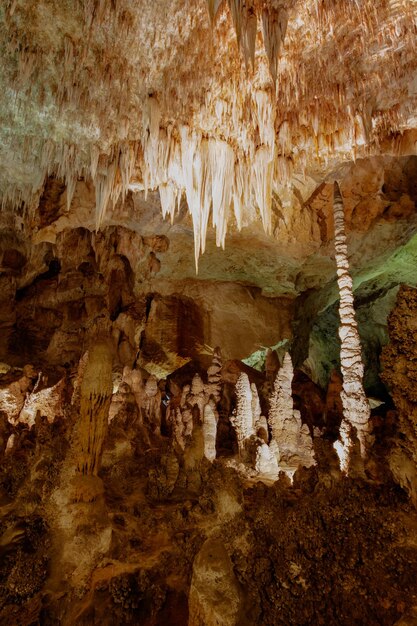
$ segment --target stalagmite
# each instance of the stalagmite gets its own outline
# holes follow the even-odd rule
[[[278,442],[282,442],[285,438],[285,434],[286,428],[285,423],[287,419],[292,419],[293,409],[292,389],[293,369],[291,357],[288,352],[284,355],[284,360],[275,380],[273,393],[270,402],[270,409],[268,419],[271,430],[271,437]]]
[[[216,439],[218,415],[216,409],[214,401],[212,399],[204,408],[203,426],[204,448],[204,455],[208,460],[213,461],[216,457]]]
[[[343,418],[340,430],[340,441],[335,443],[335,448],[338,454],[342,470],[347,472],[349,465],[349,459],[352,447],[351,428],[355,429],[360,445],[361,456],[364,457],[366,452],[366,444],[370,414],[370,410],[363,386],[363,379],[364,369],[362,360],[360,340],[355,316],[352,280],[350,276],[345,229],[343,200],[337,182],[334,182],[334,212],[337,279],[340,297],[339,311],[340,319],[339,335],[341,342],[340,358],[343,381],[343,388],[341,394],[343,409]]]
[[[279,467],[277,459],[273,449],[265,442],[260,444],[257,448],[256,453],[255,468],[257,472],[261,475],[271,479],[276,480],[278,476],[279,471]]]
[[[293,370],[291,356],[287,352],[284,357],[283,365],[279,371],[274,384],[274,390],[270,400],[270,409],[268,419],[272,436],[270,448],[275,454],[280,468],[287,472],[291,477],[298,466],[310,467],[315,464],[312,439],[307,425],[302,423],[300,412],[293,408],[292,388]]]
[[[249,379],[246,373],[242,372],[239,377],[236,384],[237,407],[230,418],[230,420],[235,429],[238,442],[239,454],[241,455],[245,450],[245,446],[247,442],[255,433],[254,421],[252,411],[252,393]]]
[[[212,396],[217,403],[220,399],[221,395],[221,377],[222,361],[220,348],[215,348],[213,355],[212,364],[208,367],[207,374],[208,382],[205,388],[208,397]]]
[[[186,401],[191,408],[197,405],[199,412],[199,416],[202,421],[204,413],[204,408],[208,401],[208,397],[205,388],[205,386],[199,374],[195,374],[192,380],[190,391],[186,398]]]
[[[80,416],[76,429],[75,452],[78,471],[84,474],[97,475],[99,471],[103,445],[108,423],[108,416],[112,393],[112,355],[109,346],[105,343],[99,342],[91,347],[88,352],[88,360],[86,364],[80,388]]]
[[[161,424],[161,393],[159,389],[157,380],[155,376],[151,375],[146,382],[145,386],[143,404],[143,408],[146,419],[155,434],[160,434]]]

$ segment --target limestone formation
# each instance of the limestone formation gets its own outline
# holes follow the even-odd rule
[[[42,389],[33,388],[33,391],[27,394],[22,408],[19,415],[19,421],[27,424],[32,427],[35,423],[36,415],[39,413],[51,423],[63,417],[62,409],[63,403],[62,395],[65,388],[65,379],[63,378],[51,387],[46,386]],[[42,386],[47,385],[45,380]]]
[[[220,399],[221,395],[221,384],[222,386],[221,378],[222,360],[220,348],[216,348],[213,353],[212,362],[207,371],[207,377],[208,381],[205,388],[208,396],[212,396],[217,403]]]
[[[80,473],[86,475],[97,475],[100,468],[100,463],[105,436],[107,431],[109,410],[112,392],[112,355],[108,344],[98,342],[90,347],[87,360],[80,387],[80,413],[76,428],[76,436],[75,443],[77,468]]]
[[[252,400],[253,400],[251,388],[248,376],[243,371],[240,375],[236,384],[236,408],[230,419],[236,433],[238,443],[239,455],[244,455],[248,441],[255,433],[255,428],[254,417],[252,411]]]
[[[272,446],[272,449],[267,443],[263,442],[257,447],[256,454],[255,469],[262,477],[266,477],[276,481],[279,471],[278,459]]]
[[[192,380],[190,390],[186,398],[186,401],[191,408],[198,406],[199,416],[202,421],[204,413],[204,408],[209,400],[208,395],[204,384],[199,374],[195,374]]]
[[[215,626],[219,624],[226,626],[233,626],[238,623],[241,611],[242,601],[238,583],[235,576],[230,558],[224,546],[220,540],[212,538],[205,542],[194,560],[190,594],[190,609],[189,626]]]
[[[360,443],[361,457],[365,456],[369,426],[370,410],[363,386],[363,380],[364,368],[362,360],[361,347],[354,307],[352,279],[349,270],[343,201],[338,184],[334,183],[334,212],[337,279],[340,297],[339,311],[340,319],[339,335],[341,343],[340,356],[343,385],[341,396],[343,408],[343,418],[340,428],[340,440],[334,444],[339,457],[342,471],[347,471],[349,467],[349,458],[351,454],[352,442],[351,428],[355,433]]]
[[[35,379],[39,376],[32,365],[26,365],[23,369],[22,374],[19,379],[11,383],[4,388],[0,390],[0,410],[4,411],[9,417],[9,421],[13,423],[19,421],[21,412],[24,407],[29,390],[33,389]]]
[[[160,434],[161,422],[161,393],[158,387],[158,383],[156,377],[151,375],[146,382],[144,391],[143,404],[142,404],[145,420],[150,426],[152,430],[155,434]]]
[[[92,180],[96,195],[95,226],[101,225],[118,201],[125,199],[128,190],[159,190],[163,214],[178,215],[184,190],[194,225],[196,257],[204,249],[210,210],[217,233],[217,244],[224,245],[227,226],[233,216],[238,227],[261,217],[266,231],[271,228],[273,188],[284,195],[287,187],[324,171],[330,163],[336,167],[358,157],[384,152],[409,153],[416,124],[409,112],[415,104],[415,91],[402,89],[403,84],[413,84],[415,2],[388,2],[375,9],[371,0],[348,10],[345,5],[284,2],[210,2],[192,6],[183,0],[175,0],[172,15],[160,1],[143,9],[138,0],[121,8],[110,3],[97,12],[93,6],[73,12],[55,0],[52,4],[43,0],[35,9],[30,2],[11,3],[1,15],[1,31],[5,44],[2,107],[6,122],[0,157],[9,165],[0,180],[0,195],[3,203],[37,205],[46,175],[53,174],[64,181],[66,208],[71,207],[79,176]],[[50,35],[47,26],[56,14],[67,27]],[[325,50],[321,44],[324,30],[333,34]],[[60,125],[60,132],[50,136],[46,130]],[[200,72],[194,73],[194,59],[199,58]],[[392,94],[377,105],[381,93]],[[23,25],[35,24],[28,34]],[[17,90],[15,99],[9,97],[9,91]],[[202,103],[200,96],[203,88],[207,96]],[[35,19],[38,9],[44,19]]]
[[[204,455],[208,460],[213,461],[216,457],[216,440],[218,416],[214,402],[212,400],[204,407],[203,426],[204,448]]]
[[[292,420],[293,416],[292,382],[293,376],[293,368],[290,354],[286,353],[281,367],[275,380],[273,393],[270,402],[270,407],[268,419],[271,430],[271,437],[279,443],[284,444],[286,437],[286,420]]]
[[[270,447],[275,453],[279,467],[292,474],[298,466],[309,467],[315,464],[312,439],[307,424],[302,424],[300,412],[293,408],[292,388],[293,368],[290,354],[286,353],[281,367],[275,380],[273,393],[270,399],[270,407],[268,419],[271,430],[271,440]]]

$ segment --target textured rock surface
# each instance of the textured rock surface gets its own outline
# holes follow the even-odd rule
[[[416,363],[417,345],[417,290],[410,287],[402,286],[398,293],[396,306],[389,317],[389,330],[390,342],[383,352],[383,379],[388,386],[399,414],[398,427],[398,434],[389,458],[391,470],[398,481],[410,494],[413,500],[417,505],[417,395],[416,391],[417,369]]]

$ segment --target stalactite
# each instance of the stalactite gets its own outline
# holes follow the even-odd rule
[[[211,21],[213,22],[214,21],[216,17],[221,4],[223,0],[207,0],[208,9]]]
[[[281,6],[276,7],[272,6],[265,6],[262,13],[262,24],[265,49],[268,57],[270,71],[274,82],[276,84],[278,69],[278,63],[280,50],[284,40],[287,28],[288,20],[288,14],[286,9]]]
[[[348,470],[352,444],[351,429],[355,429],[360,444],[361,456],[365,457],[370,414],[370,410],[363,386],[363,380],[364,368],[362,360],[360,340],[355,316],[352,281],[349,270],[343,201],[338,184],[334,182],[334,214],[337,279],[340,297],[339,312],[340,318],[339,335],[341,342],[340,358],[343,381],[343,388],[341,394],[343,409],[343,418],[340,430],[340,441],[335,443],[335,448],[339,456],[342,471]]]

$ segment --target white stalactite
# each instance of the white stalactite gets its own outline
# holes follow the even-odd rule
[[[339,456],[342,470],[347,472],[352,443],[350,434],[351,426],[355,429],[360,444],[361,456],[365,457],[366,447],[366,440],[369,426],[370,410],[363,386],[363,380],[364,368],[362,360],[360,339],[355,316],[352,279],[350,275],[346,239],[343,201],[338,184],[334,183],[334,208],[335,240],[337,275],[340,298],[339,310],[340,320],[339,334],[341,342],[340,358],[343,381],[343,388],[341,394],[343,409],[343,418],[340,430],[340,441],[335,443],[335,448]]]

